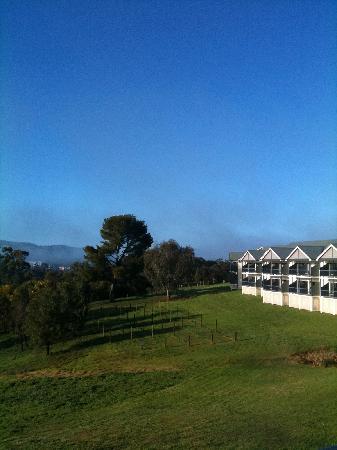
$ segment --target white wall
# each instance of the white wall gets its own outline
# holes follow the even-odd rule
[[[325,297],[321,296],[320,305],[320,311],[324,313],[327,313],[336,315],[337,313],[337,299],[328,297]]]
[[[313,296],[309,295],[305,295],[293,293],[289,293],[289,307],[290,307],[307,310],[309,311],[313,311]]]
[[[283,300],[282,292],[275,292],[267,290],[262,290],[263,303],[268,303],[281,306],[283,305],[283,303],[282,298]]]
[[[242,286],[242,294],[255,295],[256,295],[256,287],[252,286]]]

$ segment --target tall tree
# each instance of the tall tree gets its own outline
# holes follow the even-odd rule
[[[194,267],[194,250],[190,247],[181,247],[175,240],[171,240],[164,242],[147,251],[144,256],[144,264],[145,274],[149,279],[153,286],[153,287],[165,290],[168,300],[170,296],[171,290],[176,288],[178,285],[191,280],[193,275]]]
[[[121,284],[127,284],[126,281],[132,271],[134,279],[142,270],[142,263],[141,259],[146,249],[150,247],[153,241],[151,236],[144,221],[139,220],[133,215],[117,215],[105,219],[100,232],[102,239],[101,245],[95,247],[89,246],[85,247],[85,258],[91,266],[97,273],[98,278],[111,281],[111,298],[116,292],[116,287]]]

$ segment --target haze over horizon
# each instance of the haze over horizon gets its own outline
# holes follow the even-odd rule
[[[77,1],[42,2],[38,0],[15,2],[4,0],[0,5],[2,64],[0,68],[1,90],[0,114],[1,136],[0,186],[1,194],[0,239],[48,245],[56,244],[80,247],[97,244],[103,219],[115,214],[132,214],[145,221],[156,242],[173,238],[183,245],[191,245],[198,255],[210,258],[225,257],[229,251],[291,241],[337,238],[337,111],[336,107],[337,75],[337,9],[334,1],[185,1],[179,2],[139,1]]]

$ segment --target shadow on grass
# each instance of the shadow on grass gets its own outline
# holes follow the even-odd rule
[[[18,343],[17,340],[15,336],[11,336],[1,341],[0,342],[0,350],[5,350],[15,346],[19,344]]]
[[[152,329],[150,328],[145,329],[145,325],[140,325],[136,327],[132,327],[132,340],[131,337],[131,327],[125,327],[115,331],[119,331],[118,334],[111,334],[109,330],[105,331],[104,335],[92,337],[93,338],[76,343],[67,349],[57,353],[67,353],[74,350],[87,349],[92,347],[109,343],[119,343],[124,341],[135,342],[139,341],[141,339],[152,336]],[[158,324],[154,325],[153,336],[154,338],[159,335],[163,335],[168,334],[173,336],[184,328],[175,324],[171,323],[163,323],[162,329]]]

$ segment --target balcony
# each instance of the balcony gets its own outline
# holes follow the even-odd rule
[[[337,277],[337,269],[320,269],[320,276],[333,277]]]
[[[261,287],[265,290],[277,292],[281,291],[281,287],[278,285],[265,284]]]
[[[310,276],[310,271],[311,270],[307,269],[291,268],[293,267],[289,268],[289,273],[290,275],[305,276]]]
[[[289,288],[289,293],[292,293],[304,295],[311,295],[311,288],[299,288],[291,286]]]

